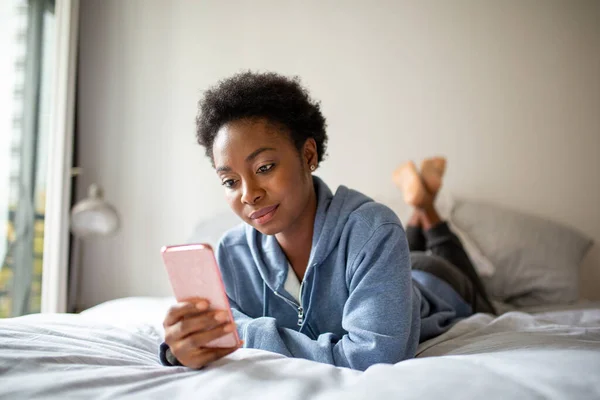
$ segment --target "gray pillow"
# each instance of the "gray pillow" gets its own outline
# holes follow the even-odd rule
[[[468,234],[482,252],[493,264],[496,270],[491,277],[481,277],[491,297],[518,307],[569,303],[579,300],[579,267],[585,255],[592,245],[592,239],[570,228],[548,220],[497,206],[460,199],[456,199],[451,217],[453,223]]]

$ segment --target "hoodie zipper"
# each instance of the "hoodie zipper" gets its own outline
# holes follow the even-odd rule
[[[297,304],[291,301],[276,291],[274,291],[274,294],[285,301],[287,303],[297,309],[298,315],[298,325],[301,326],[303,322],[304,312],[303,308],[301,304]],[[302,288],[302,283],[301,286]]]
[[[303,286],[305,282],[308,272],[310,268],[311,264],[310,263],[306,271],[303,279],[300,285],[298,299],[300,304],[296,304],[280,294],[276,291],[274,291],[275,295],[279,297],[292,306],[297,309],[298,318],[297,325],[301,327],[304,322],[304,310],[302,304],[302,296]],[[317,263],[312,263],[312,267],[316,267]]]
[[[304,311],[302,305],[302,290],[305,280],[303,279],[300,285],[299,292],[299,298],[298,317],[298,326],[301,326],[303,322],[304,316]]]

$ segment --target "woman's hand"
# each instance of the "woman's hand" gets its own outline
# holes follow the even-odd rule
[[[209,310],[209,302],[204,299],[192,299],[186,302],[180,302],[170,308],[162,324],[165,329],[165,341],[169,346],[171,352],[183,366],[198,369],[231,353],[241,346],[241,341],[237,346],[230,348],[206,348],[206,344],[236,329],[235,323],[229,321],[229,316],[226,311],[218,310]]]

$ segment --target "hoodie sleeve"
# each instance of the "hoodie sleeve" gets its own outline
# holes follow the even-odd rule
[[[350,239],[349,249],[358,249],[349,253],[348,268],[346,278],[350,295],[344,307],[342,326],[347,333],[342,338],[330,333],[323,333],[314,340],[302,333],[291,329],[279,327],[273,317],[250,318],[242,313],[238,305],[231,299],[239,334],[245,343],[244,347],[267,350],[287,356],[307,359],[353,369],[364,370],[376,363],[394,363],[414,357],[418,343],[420,322],[420,301],[415,296],[411,278],[409,250],[403,228],[397,223],[387,223],[370,232],[370,236],[359,235]]]

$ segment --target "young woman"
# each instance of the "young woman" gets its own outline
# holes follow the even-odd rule
[[[356,191],[340,186],[334,195],[322,180],[313,175],[324,158],[327,143],[326,124],[318,103],[313,101],[297,79],[291,79],[272,73],[247,72],[228,78],[206,92],[200,104],[197,120],[197,138],[206,151],[223,186],[228,204],[245,224],[226,232],[217,249],[217,258],[236,323],[227,323],[227,313],[209,310],[205,299],[196,299],[173,306],[164,320],[165,342],[161,346],[160,357],[163,364],[201,368],[243,346],[360,370],[364,370],[375,363],[394,363],[414,357],[419,343],[443,333],[456,321],[478,311],[493,311],[478,278],[458,240],[439,219],[433,207],[437,161],[433,160],[425,175],[433,186],[428,190],[411,163],[399,168],[395,178],[404,189],[406,198],[418,208],[407,232],[415,250],[430,250],[414,254],[412,271],[408,241],[398,217],[387,207]],[[205,344],[236,328],[243,342],[233,349],[206,349]]]

